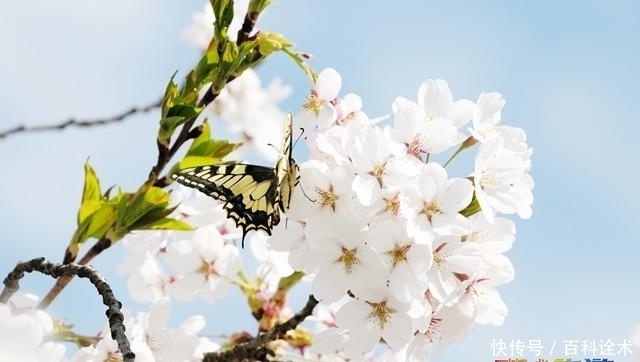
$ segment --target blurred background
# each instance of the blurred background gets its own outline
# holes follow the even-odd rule
[[[301,49],[314,54],[311,64],[317,70],[332,66],[343,75],[343,91],[360,94],[369,117],[389,114],[396,95],[415,99],[418,85],[427,78],[447,80],[455,97],[476,100],[480,92],[499,91],[507,100],[501,123],[525,128],[533,148],[534,214],[530,220],[515,219],[519,234],[508,254],[516,268],[516,280],[498,289],[510,310],[503,327],[477,326],[462,343],[452,346],[431,360],[443,362],[495,360],[490,343],[537,340],[548,350],[555,341],[554,357],[562,357],[563,340],[624,342],[640,319],[640,248],[638,207],[640,203],[638,155],[640,59],[640,3],[632,1],[402,1],[342,1],[278,0],[261,19],[259,29],[283,33]],[[5,2],[0,13],[0,132],[19,124],[37,125],[56,122],[75,116],[82,118],[110,116],[135,105],[145,105],[159,98],[170,76],[177,70],[179,80],[197,60],[200,53],[179,37],[195,11],[202,11],[204,1],[123,1],[94,2],[67,0]],[[152,112],[109,126],[41,133],[19,134],[0,140],[0,246],[0,276],[10,271],[17,261],[42,256],[59,262],[73,230],[83,181],[83,165],[88,156],[105,186],[116,184],[130,191],[144,180],[156,158],[155,136],[158,113]],[[103,327],[104,310],[90,287],[75,280],[48,310],[55,316],[64,317],[82,333],[94,334]],[[198,312],[207,316],[209,334],[256,329],[238,294],[213,304],[193,303],[174,310],[175,325],[185,317]],[[283,107],[296,113],[310,88],[303,74],[284,56],[274,56],[257,71],[265,85],[276,77],[293,87],[293,94]],[[114,272],[124,253],[119,245],[92,262],[123,297],[126,293],[126,281]],[[43,296],[53,283],[41,275],[30,275],[22,283],[22,290]],[[122,298],[131,311],[147,311],[147,307]],[[609,360],[633,361],[619,354]],[[303,304],[303,299],[291,302],[294,309]]]

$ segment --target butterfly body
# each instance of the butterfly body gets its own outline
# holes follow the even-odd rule
[[[200,166],[181,170],[171,176],[174,180],[186,186],[194,188],[224,203],[224,208],[229,218],[233,219],[238,227],[242,228],[243,232],[242,245],[248,230],[263,230],[270,235],[272,228],[280,222],[280,211],[285,212],[289,207],[292,192],[298,182],[298,168],[291,155],[292,151],[292,124],[291,115],[287,116],[285,127],[285,133],[281,152],[274,168],[235,162],[226,162],[212,165]]]

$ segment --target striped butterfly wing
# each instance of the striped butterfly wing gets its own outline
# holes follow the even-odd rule
[[[280,221],[278,206],[276,202],[278,193],[277,188],[277,179],[273,168],[231,162],[213,165],[190,168],[182,170],[172,176],[178,183],[194,188],[222,202],[229,218],[233,219],[238,227],[242,228],[243,232],[242,245],[249,230],[263,230],[270,235],[272,227]]]
[[[281,149],[281,153],[275,167],[275,171],[277,178],[277,185],[278,193],[276,201],[283,212],[287,210],[290,205],[291,195],[298,182],[298,167],[295,161],[292,157],[292,117],[289,112],[285,121],[285,134],[283,138],[283,143]]]
[[[228,218],[233,219],[238,227],[243,229],[242,246],[248,230],[263,230],[270,235],[272,228],[280,222],[280,211],[287,211],[290,205],[292,191],[298,183],[298,167],[292,157],[292,117],[289,113],[285,122],[285,132],[279,157],[274,168],[231,162],[195,167],[182,170],[172,175],[173,179],[186,186],[194,188],[206,194],[223,202]]]

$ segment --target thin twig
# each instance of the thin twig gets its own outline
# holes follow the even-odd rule
[[[274,326],[270,331],[263,333],[252,339],[244,343],[237,345],[230,349],[220,352],[212,352],[204,354],[203,362],[239,362],[249,360],[266,360],[266,356],[274,353],[266,348],[267,343],[282,338],[289,330],[293,330],[303,321],[312,314],[313,310],[319,302],[311,295],[309,295],[306,305],[295,315],[285,322]]]
[[[122,305],[116,298],[110,286],[98,272],[90,266],[73,264],[63,265],[46,261],[44,258],[36,258],[29,261],[18,263],[15,267],[4,280],[5,287],[0,294],[0,303],[6,303],[9,299],[19,288],[19,280],[23,277],[25,272],[29,272],[37,271],[55,278],[63,276],[77,276],[81,278],[87,278],[94,285],[98,292],[102,297],[103,304],[108,307],[106,314],[108,318],[112,338],[117,342],[123,358],[124,362],[134,362],[135,356],[130,347],[129,342],[125,334],[124,317],[121,311]]]
[[[129,117],[136,114],[145,113],[160,107],[161,100],[158,100],[150,104],[142,106],[136,106],[113,116],[103,118],[87,119],[80,119],[73,117],[61,122],[50,124],[29,126],[24,124],[16,126],[7,130],[0,132],[0,139],[6,138],[8,136],[19,133],[27,133],[44,131],[63,130],[68,127],[79,127],[84,128],[120,122]]]

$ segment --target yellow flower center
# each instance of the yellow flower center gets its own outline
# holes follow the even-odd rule
[[[307,111],[313,114],[317,115],[320,109],[320,107],[323,103],[318,97],[316,91],[312,90],[302,107]]]
[[[437,266],[438,267],[442,267],[445,263],[445,258],[442,257],[442,256],[435,254],[433,256],[433,264]]]
[[[437,201],[433,200],[432,201],[426,202],[424,203],[423,207],[420,212],[420,214],[425,215],[430,222],[431,220],[433,215],[435,215],[441,213],[441,209],[439,204]]]
[[[399,210],[400,204],[397,193],[396,195],[395,195],[391,198],[386,198],[382,197],[386,205],[385,211],[387,211],[393,215],[396,216],[399,214]]]
[[[336,201],[338,200],[339,196],[336,194],[334,192],[333,186],[331,185],[328,190],[323,190],[319,188],[315,189],[320,198],[319,202],[320,202],[321,207],[329,207],[334,211],[335,211]]]
[[[405,143],[405,145],[407,149],[407,153],[419,159],[421,159],[421,154],[423,153],[422,148],[421,141],[419,137],[415,137],[412,141],[411,143]]]
[[[198,267],[198,272],[202,274],[206,280],[210,279],[211,277],[215,277],[220,276],[215,268],[215,262],[213,261],[208,261],[203,259],[199,268]]]
[[[387,255],[391,258],[392,266],[394,267],[399,264],[407,261],[407,254],[411,247],[411,244],[396,244],[393,249],[387,252]]]
[[[390,315],[395,311],[387,306],[387,301],[385,300],[378,303],[367,302],[372,308],[371,315],[370,313],[369,318],[381,328],[383,328],[389,321]]]
[[[373,170],[368,173],[369,174],[376,178],[380,187],[382,187],[382,179],[385,174],[386,176],[386,161],[382,163],[376,163]]]
[[[338,259],[339,262],[343,264],[344,268],[347,273],[351,273],[355,267],[358,263],[357,254],[357,248],[352,249],[348,249],[342,246],[342,255]]]

